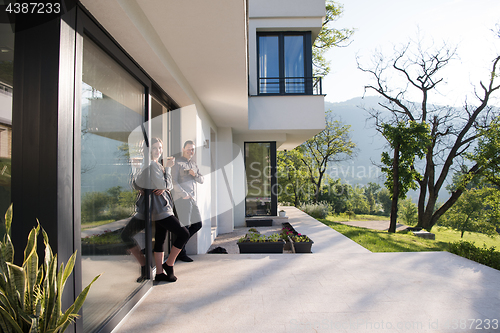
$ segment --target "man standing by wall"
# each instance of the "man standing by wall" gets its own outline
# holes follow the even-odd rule
[[[172,174],[174,189],[173,193],[174,195],[175,205],[180,222],[188,228],[191,237],[202,228],[202,219],[196,201],[196,183],[202,184],[204,180],[193,158],[195,151],[195,146],[193,142],[189,140],[184,143],[182,151],[182,156],[176,158],[176,163],[172,168]],[[185,248],[183,248],[177,259],[182,261],[189,262],[194,260],[187,256]]]

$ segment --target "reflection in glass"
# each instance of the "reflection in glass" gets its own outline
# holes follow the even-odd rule
[[[271,165],[271,144],[268,142],[263,143],[255,142],[247,142],[245,145],[245,169],[247,180],[247,187],[248,191],[246,199],[246,216],[267,215],[271,215],[271,174],[272,170]]]
[[[104,273],[91,289],[83,308],[83,320],[84,332],[93,332],[110,316],[114,313],[141,284],[141,266],[133,256],[129,254],[130,242],[124,242],[122,235],[124,227],[128,225],[134,212],[135,204],[138,192],[131,187],[131,177],[135,169],[140,169],[142,161],[131,155],[132,151],[128,145],[128,135],[144,122],[145,88],[95,44],[85,36],[83,46],[83,52],[81,153],[81,201],[82,273],[82,285],[87,285],[97,274]],[[145,243],[144,231],[137,227],[130,236],[143,248]]]
[[[300,36],[284,36],[284,51],[285,83],[285,93],[305,93],[304,70],[304,38],[301,34]]]
[[[278,36],[259,36],[259,76],[260,80],[259,84],[260,88],[260,93],[280,93],[279,70],[279,40]]]
[[[4,218],[7,210],[11,203],[11,159],[12,137],[12,105],[13,83],[14,35],[14,24],[4,23],[0,23],[0,237],[3,237],[4,227]],[[0,4],[4,4],[4,1],[0,1]]]

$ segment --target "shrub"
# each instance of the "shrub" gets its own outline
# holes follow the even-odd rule
[[[489,248],[484,244],[482,248],[474,246],[474,243],[466,241],[457,241],[449,244],[449,252],[453,253],[466,258],[477,262],[496,269],[500,269],[500,252],[496,251],[494,246]]]
[[[411,198],[406,198],[405,200],[399,201],[398,210],[398,216],[402,221],[405,225],[412,226],[416,226],[418,222],[418,212],[417,205],[413,202]]]
[[[300,209],[312,217],[318,219],[323,219],[327,217],[325,216],[328,216],[330,209],[329,204],[325,202],[321,202],[319,203],[318,203],[301,204],[299,208]]]

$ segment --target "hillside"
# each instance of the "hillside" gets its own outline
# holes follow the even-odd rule
[[[325,102],[325,110],[331,110],[336,119],[343,123],[351,126],[351,138],[357,147],[356,152],[356,156],[350,161],[335,164],[330,167],[330,175],[335,178],[340,178],[344,181],[353,185],[356,184],[365,185],[369,182],[373,182],[383,184],[384,178],[379,166],[381,153],[383,152],[386,143],[382,136],[374,129],[373,122],[368,119],[369,115],[363,108],[377,107],[378,97],[368,97],[366,98],[356,98],[340,103],[333,103]]]

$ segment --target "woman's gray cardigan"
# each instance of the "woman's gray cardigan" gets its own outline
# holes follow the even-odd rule
[[[149,190],[162,189],[166,190],[160,195],[151,194],[151,219],[154,221],[160,220],[174,215],[173,208],[173,203],[169,192],[173,189],[171,173],[171,168],[163,168],[158,162],[152,161],[148,167],[142,169],[134,179],[133,186],[136,190],[140,190],[151,189]],[[136,217],[140,219],[145,219],[145,199],[144,195],[140,195],[136,204],[137,213]]]

